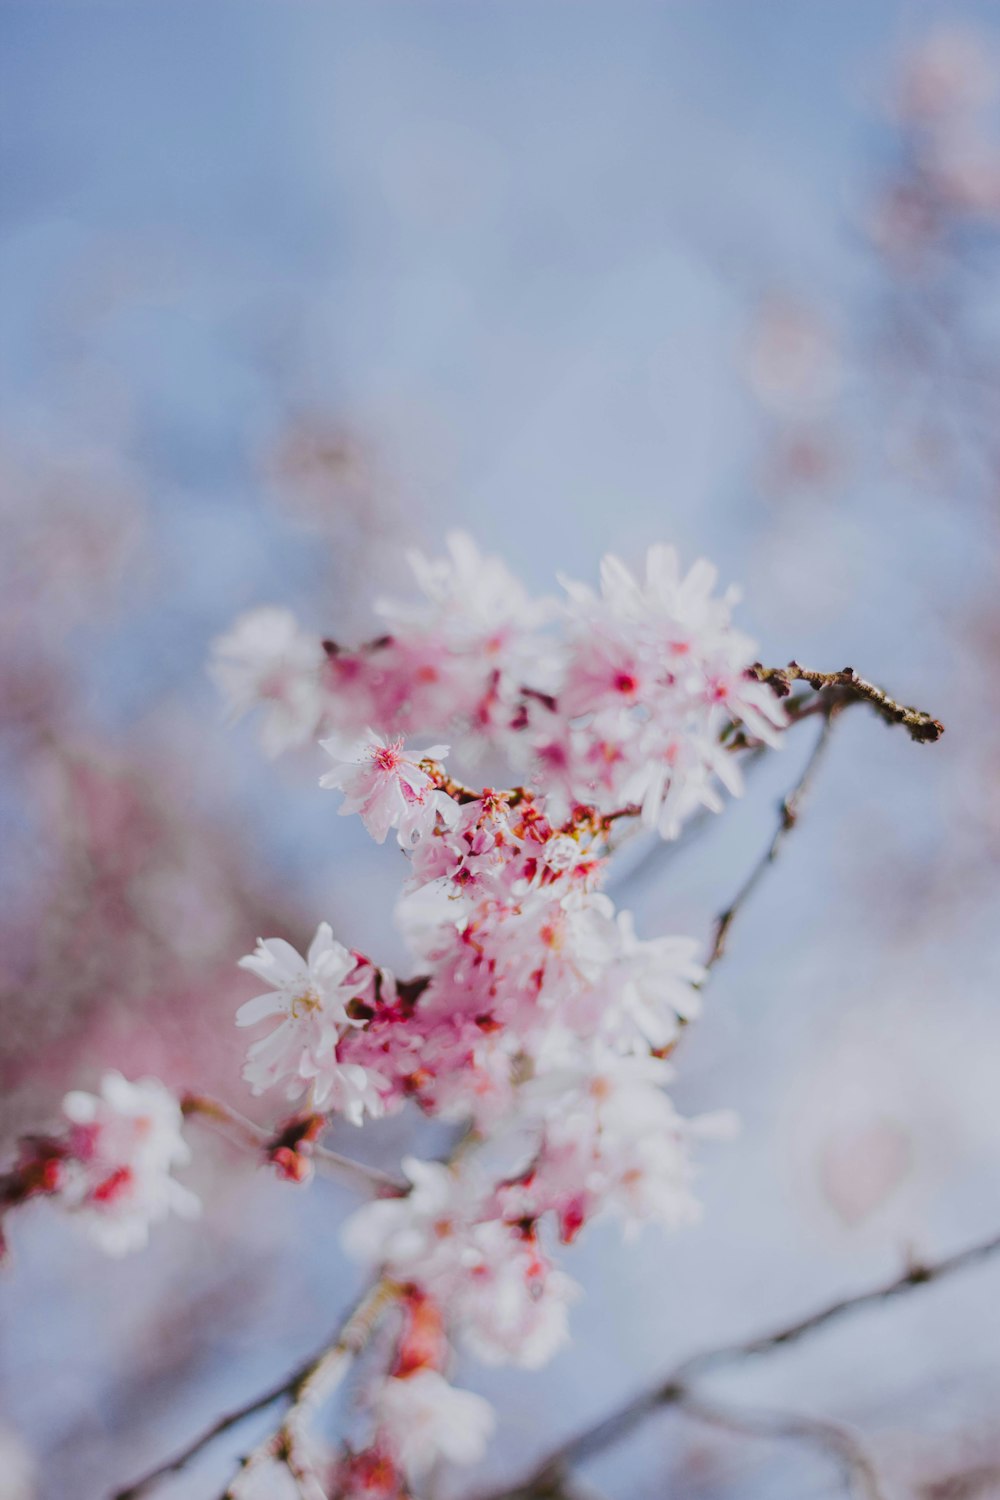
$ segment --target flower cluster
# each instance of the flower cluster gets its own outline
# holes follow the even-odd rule
[[[260,1144],[289,1179],[306,1180],[305,1155],[330,1117],[355,1124],[410,1107],[463,1128],[449,1161],[406,1160],[399,1190],[361,1208],[344,1228],[348,1252],[369,1267],[395,1307],[388,1352],[364,1393],[370,1428],[361,1446],[341,1451],[331,1484],[341,1499],[407,1496],[439,1459],[475,1460],[493,1427],[489,1405],[448,1382],[456,1349],[487,1362],[538,1367],[567,1339],[567,1311],[578,1289],[556,1262],[556,1251],[600,1215],[619,1218],[627,1235],[654,1221],[671,1228],[694,1218],[692,1138],[724,1127],[724,1118],[682,1119],[665,1091],[673,1072],[668,1058],[682,1026],[697,1015],[703,971],[690,938],[640,936],[603,887],[620,826],[632,818],[670,838],[697,807],[720,808],[719,785],[738,790],[737,748],[775,741],[784,719],[774,695],[749,672],[754,645],[731,625],[732,594],[716,597],[714,571],[703,562],[684,575],[671,548],[651,548],[642,579],[607,557],[598,592],[567,582],[563,603],[531,600],[500,562],[481,558],[468,538],[452,537],[445,562],[413,561],[423,602],[379,607],[388,633],[354,651],[309,638],[285,610],[257,610],[217,644],[213,670],[235,712],[258,706],[266,749],[318,738],[329,761],[320,785],[341,793],[340,813],[356,813],[379,844],[394,830],[409,870],[397,914],[415,976],[405,980],[340,942],[323,922],[304,956],[283,939],[265,938],[241,963],[264,988],[238,1010],[237,1024],[262,1029],[249,1048],[243,1076],[255,1093],[296,1101],[303,1113]],[[150,1222],[193,1205],[170,1171],[186,1158],[177,1103],[160,1085],[107,1075],[100,1096],[67,1096],[68,1133],[34,1145],[7,1181],[8,1204],[42,1192],[55,1196],[115,1252],[143,1242]],[[466,762],[503,757],[522,783],[506,790],[466,787],[445,768],[449,747],[412,748],[412,737],[448,736]]]
[[[173,1211],[190,1218],[199,1211],[199,1199],[173,1177],[171,1169],[190,1160],[190,1152],[181,1134],[182,1115],[175,1097],[154,1078],[131,1083],[115,1071],[102,1078],[99,1096],[75,1090],[65,1096],[62,1107],[66,1127],[56,1136],[30,1138],[22,1143],[21,1159],[3,1181],[2,1207],[9,1208],[36,1196],[47,1196],[69,1213],[108,1254],[120,1255],[146,1245],[150,1227]]]
[[[337,1494],[401,1493],[439,1457],[475,1458],[490,1427],[482,1401],[447,1384],[453,1344],[486,1362],[539,1366],[564,1342],[575,1285],[553,1261],[553,1249],[599,1215],[616,1215],[630,1234],[652,1220],[673,1227],[695,1217],[691,1137],[720,1122],[681,1119],[665,1091],[678,1029],[697,1014],[702,971],[689,938],[642,939],[601,887],[619,820],[631,814],[670,837],[696,807],[720,807],[717,785],[739,788],[730,732],[772,743],[783,718],[772,694],[747,674],[754,648],[730,623],[732,596],[715,597],[713,569],[702,563],[684,576],[671,549],[652,548],[643,580],[606,558],[599,593],[569,583],[563,606],[532,602],[499,562],[482,560],[466,538],[453,538],[445,563],[413,562],[427,600],[416,608],[381,607],[391,633],[353,652],[327,643],[325,664],[301,637],[293,651],[286,620],[275,634],[273,660],[258,656],[260,615],[244,620],[220,647],[228,673],[243,641],[242,679],[271,683],[303,661],[313,665],[279,695],[261,693],[267,737],[290,729],[289,703],[309,704],[290,739],[319,734],[331,764],[320,785],[343,792],[341,813],[357,813],[378,843],[393,830],[410,863],[398,917],[418,978],[402,982],[320,928],[305,958],[273,938],[242,962],[270,988],[240,1011],[240,1024],[269,1020],[273,1028],[251,1047],[245,1075],[257,1092],[276,1086],[311,1109],[337,1111],[354,1124],[411,1104],[466,1128],[465,1146],[451,1163],[406,1160],[407,1192],[358,1210],[344,1232],[350,1252],[401,1289],[402,1319],[390,1368],[370,1389],[371,1440],[344,1459]],[[410,749],[407,736],[447,733],[467,757],[500,752],[529,782],[512,790],[473,790],[453,780],[443,764],[448,748]]]
[[[453,1387],[446,1375],[449,1347],[440,1306],[415,1285],[407,1286],[399,1298],[400,1319],[389,1370],[371,1389],[368,1402],[374,1437],[361,1451],[346,1451],[335,1468],[331,1494],[362,1500],[400,1500],[442,1460],[461,1463],[476,1461],[495,1427],[493,1409],[481,1396]],[[436,1196],[433,1185],[417,1176],[414,1190],[424,1193],[423,1210],[431,1210]],[[406,1232],[396,1220],[395,1233]],[[427,1225],[431,1238],[435,1237],[432,1225]]]
[[[565,580],[563,601],[532,600],[499,560],[482,558],[467,536],[451,536],[449,559],[432,563],[415,554],[411,560],[425,600],[414,607],[385,602],[379,606],[386,633],[356,649],[310,638],[284,610],[264,609],[245,615],[217,646],[213,670],[234,714],[258,706],[264,747],[273,752],[327,733],[333,748],[373,742],[368,725],[386,735],[384,763],[390,761],[398,737],[416,733],[446,736],[466,756],[498,751],[564,817],[580,803],[606,814],[636,804],[649,824],[672,838],[692,809],[720,807],[718,785],[739,790],[737,767],[720,739],[727,728],[740,721],[755,736],[772,744],[782,721],[773,695],[744,670],[753,662],[753,643],[730,623],[735,594],[715,595],[716,571],[703,560],[684,575],[672,547],[651,547],[643,579],[635,577],[616,557],[603,560],[599,592]],[[377,838],[392,812],[372,779],[375,812],[365,818]]]

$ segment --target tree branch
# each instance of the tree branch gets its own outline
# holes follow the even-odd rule
[[[291,1404],[278,1430],[264,1439],[242,1462],[241,1475],[271,1458],[282,1462],[291,1474],[305,1500],[326,1500],[311,1464],[303,1455],[301,1445],[308,1420],[342,1378],[351,1359],[364,1348],[383,1312],[399,1295],[401,1288],[384,1275],[359,1303],[344,1324],[334,1343],[322,1351],[300,1371],[290,1391]],[[236,1500],[235,1479],[225,1492],[223,1500]]]
[[[779,698],[788,696],[793,682],[801,680],[817,691],[829,693],[832,702],[842,702],[854,700],[866,701],[887,723],[904,725],[913,740],[919,743],[935,742],[945,733],[943,724],[928,713],[897,702],[881,688],[860,676],[849,666],[838,672],[821,672],[806,668],[793,661],[783,668],[767,667],[758,662],[748,669],[748,675],[769,684]]]
[[[521,1485],[492,1494],[488,1500],[525,1500],[558,1492],[561,1479],[574,1465],[584,1462],[624,1438],[654,1412],[690,1401],[693,1381],[704,1374],[796,1343],[823,1327],[870,1306],[890,1300],[982,1261],[1000,1251],[1000,1233],[933,1262],[914,1262],[898,1277],[862,1292],[838,1299],[795,1321],[763,1335],[696,1354],[679,1363],[667,1377],[554,1450]]]
[[[678,1408],[695,1419],[720,1428],[761,1438],[798,1440],[821,1448],[836,1459],[849,1483],[851,1492],[861,1500],[885,1500],[876,1469],[863,1444],[850,1429],[837,1422],[794,1413],[736,1409],[693,1395],[683,1395],[677,1401]]]
[[[990,1462],[963,1469],[939,1479],[929,1481],[922,1485],[919,1492],[924,1500],[978,1500],[988,1500],[989,1495],[996,1493],[996,1486],[1000,1481],[1000,1463]]]
[[[112,1496],[110,1500],[138,1500],[162,1479],[180,1471],[217,1438],[257,1413],[283,1399],[289,1399],[291,1405],[278,1431],[267,1438],[242,1464],[243,1473],[266,1457],[283,1458],[281,1446],[294,1449],[298,1439],[296,1421],[327,1394],[349,1361],[364,1347],[381,1315],[398,1295],[398,1285],[382,1277],[359,1302],[339,1328],[332,1341],[302,1363],[282,1382],[215,1421],[181,1451]]]
[[[297,1117],[272,1135],[236,1110],[207,1095],[188,1093],[182,1097],[183,1114],[200,1118],[216,1127],[226,1138],[259,1154],[278,1165],[289,1178],[296,1178],[299,1174],[298,1167],[288,1165],[297,1162],[301,1167],[310,1162],[323,1169],[325,1173],[352,1188],[379,1197],[404,1196],[409,1190],[407,1185],[376,1168],[368,1166],[316,1144],[314,1137],[326,1122],[323,1116],[316,1115]]]
[[[790,1343],[841,1314],[937,1278],[1000,1248],[1000,1237],[928,1267],[915,1266],[887,1286],[835,1303],[794,1325],[751,1342],[706,1352],[685,1361],[664,1384],[643,1394],[555,1451],[523,1486],[490,1497],[495,1500],[566,1493],[569,1466],[614,1443],[660,1406],[678,1405],[704,1420],[721,1421],[720,1408],[712,1408],[688,1390],[690,1375]],[[306,1417],[339,1379],[350,1358],[363,1347],[386,1305],[396,1297],[399,1288],[382,1278],[352,1313],[333,1342],[296,1369],[286,1380],[216,1421],[181,1452],[114,1496],[111,1500],[137,1500],[161,1479],[182,1469],[217,1437],[284,1398],[292,1402],[280,1426],[244,1458],[241,1475],[271,1459],[284,1463],[304,1495],[313,1489],[311,1468],[301,1456],[300,1440]],[[945,731],[939,721],[915,709],[904,707],[848,668],[839,673],[814,673],[793,662],[783,669],[755,665],[749,672],[781,696],[789,695],[791,681],[804,681],[823,696],[812,706],[795,699],[793,721],[821,713],[823,725],[797,784],[780,804],[780,818],[770,843],[728,908],[718,918],[706,967],[709,971],[723,955],[730,926],[754,892],[793,826],[827,747],[834,717],[849,701],[867,700],[889,723],[903,723],[917,742],[933,742]],[[241,1114],[209,1096],[189,1094],[182,1101],[185,1114],[205,1118],[231,1139],[281,1165],[281,1151],[313,1161],[339,1180],[379,1196],[404,1195],[408,1188],[386,1174],[316,1145],[314,1135],[323,1123],[321,1116],[303,1117],[272,1135]],[[856,1443],[838,1425],[804,1417],[768,1417],[774,1435],[808,1436],[838,1450],[845,1463],[852,1451],[855,1476],[865,1477],[869,1500],[881,1500],[868,1459],[859,1467]],[[461,800],[475,794],[452,782],[444,788]],[[751,1422],[752,1417],[728,1413],[727,1424]],[[514,801],[524,795],[517,789],[502,795]],[[632,815],[630,807],[612,817]],[[232,1500],[232,1485],[222,1500]]]
[[[297,1372],[279,1384],[243,1405],[220,1417],[182,1450],[147,1473],[130,1485],[114,1494],[110,1500],[137,1500],[148,1492],[158,1481],[182,1470],[205,1448],[228,1431],[290,1394]]]

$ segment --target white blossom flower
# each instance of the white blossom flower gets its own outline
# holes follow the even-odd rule
[[[534,1193],[563,1219],[572,1211],[587,1219],[604,1210],[622,1217],[629,1238],[651,1220],[674,1228],[698,1217],[698,1205],[692,1194],[693,1171],[689,1149],[691,1136],[702,1133],[702,1121],[687,1121],[677,1113],[663,1086],[674,1075],[668,1062],[649,1056],[617,1054],[600,1043],[593,1043],[525,1086],[523,1104],[526,1114],[536,1110],[543,1123],[543,1143],[535,1173]]]
[[[403,1378],[388,1377],[374,1394],[373,1405],[380,1439],[394,1456],[409,1482],[416,1481],[425,1476],[440,1458],[459,1463],[472,1463],[481,1457],[496,1424],[493,1408],[483,1397],[454,1388],[438,1371],[423,1367]]]
[[[542,851],[542,856],[545,863],[551,870],[561,873],[570,869],[581,861],[582,855],[580,845],[577,840],[563,834],[555,834],[547,840]]]
[[[741,789],[735,761],[719,740],[725,725],[743,721],[753,735],[774,746],[785,723],[785,712],[769,688],[746,674],[756,655],[754,643],[730,623],[736,590],[715,596],[716,569],[701,559],[684,575],[675,549],[656,545],[648,550],[644,577],[638,578],[614,555],[601,560],[601,593],[563,579],[569,598],[566,613],[569,635],[558,698],[559,714],[545,722],[538,750],[553,782],[566,784],[571,798],[595,800],[602,809],[623,803],[640,803],[644,820],[667,838],[675,837],[686,818],[700,806],[721,810],[716,780],[735,794]]]
[[[447,1277],[456,1259],[462,1255],[462,1236],[476,1207],[475,1194],[468,1180],[447,1165],[406,1157],[400,1165],[412,1188],[406,1197],[373,1202],[360,1207],[345,1224],[341,1239],[350,1256],[374,1266],[384,1266],[392,1275],[434,1288],[442,1276]]]
[[[619,1217],[629,1235],[651,1220],[673,1227],[696,1215],[690,1142],[713,1124],[679,1117],[664,1087],[673,1074],[661,1054],[698,1010],[702,970],[692,940],[671,936],[644,942],[600,887],[618,818],[638,817],[671,838],[698,807],[722,808],[722,790],[741,787],[734,724],[772,744],[785,717],[772,692],[749,672],[755,645],[731,623],[736,592],[716,593],[716,571],[703,560],[685,573],[673,548],[651,547],[641,576],[613,556],[603,559],[599,592],[568,583],[561,632],[551,631],[552,607],[531,598],[500,561],[483,557],[467,537],[455,535],[444,560],[411,559],[425,599],[413,607],[382,605],[390,633],[361,647],[331,649],[325,673],[289,618],[243,627],[221,656],[230,663],[230,692],[242,705],[270,697],[275,739],[322,719],[336,735],[322,742],[331,764],[320,784],[343,791],[341,814],[357,812],[379,844],[394,830],[409,859],[408,893],[397,913],[417,977],[397,983],[320,928],[305,958],[275,939],[242,962],[270,987],[238,1013],[240,1025],[269,1020],[272,1030],[250,1050],[245,1075],[257,1091],[277,1084],[343,1110],[354,1122],[410,1101],[430,1116],[473,1120],[477,1139],[450,1163],[403,1160],[409,1191],[360,1207],[343,1229],[347,1251],[397,1283],[435,1322],[434,1354],[416,1337],[373,1394],[376,1430],[369,1450],[349,1454],[344,1493],[359,1475],[390,1484],[422,1478],[439,1457],[477,1458],[492,1421],[484,1402],[450,1387],[441,1372],[447,1338],[489,1363],[542,1364],[567,1337],[567,1310],[578,1288],[548,1257],[553,1227],[566,1242],[601,1213]],[[435,766],[448,749],[408,750],[403,735],[451,738],[462,753],[499,752],[525,773],[519,789],[448,796]],[[275,661],[281,692],[260,691]]]
[[[255,708],[261,708],[260,737],[266,754],[273,756],[306,742],[319,728],[323,705],[321,682],[324,654],[321,642],[303,631],[291,611],[277,607],[262,607],[241,615],[227,634],[214,641],[209,671],[226,700],[231,715],[234,719]]]
[[[358,1126],[364,1114],[382,1114],[382,1097],[370,1072],[362,1066],[338,1061],[338,1042],[352,1024],[346,1007],[353,1000],[370,1000],[375,974],[373,967],[334,939],[328,923],[321,923],[304,958],[283,939],[260,940],[254,953],[241,959],[239,964],[269,985],[268,990],[243,1004],[237,1013],[237,1025],[248,1026],[273,1017],[281,1018],[276,1028],[249,1048],[243,1076],[257,1094],[284,1083],[288,1099],[295,1099],[311,1089],[313,1107],[335,1109]]]
[[[533,629],[550,614],[550,603],[531,599],[524,587],[500,558],[484,556],[466,533],[455,530],[446,536],[447,558],[431,560],[415,549],[407,552],[407,559],[427,602],[409,606],[380,600],[376,610],[393,628],[405,634],[430,628],[444,631],[464,649],[498,649],[514,630]]]
[[[201,1207],[196,1196],[172,1177],[172,1168],[190,1161],[190,1151],[181,1134],[183,1116],[175,1096],[159,1081],[149,1078],[133,1083],[111,1070],[102,1077],[99,1096],[77,1090],[66,1094],[61,1109],[72,1127],[64,1175],[57,1195],[63,1206],[75,1214],[91,1237],[107,1252],[117,1256],[146,1245],[150,1226],[173,1211],[188,1218],[196,1215]]]
[[[619,912],[617,920],[621,945],[616,967],[616,982],[621,985],[619,1003],[621,1011],[633,1021],[641,1038],[653,1049],[661,1049],[674,1040],[679,1029],[679,1021],[690,1022],[700,1013],[701,999],[696,987],[705,977],[705,969],[696,959],[697,943],[687,937],[666,937],[645,941],[637,939],[631,912]]]
[[[500,1220],[477,1224],[464,1260],[466,1275],[454,1291],[458,1334],[465,1349],[484,1363],[492,1365],[509,1364],[531,1369],[542,1367],[569,1338],[568,1306],[580,1295],[580,1287],[571,1277],[551,1265],[534,1238],[525,1238]]]

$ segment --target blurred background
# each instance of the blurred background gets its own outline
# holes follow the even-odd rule
[[[654,539],[712,559],[746,590],[742,616],[768,661],[855,668],[946,721],[945,741],[921,748],[859,709],[843,719],[804,822],[739,927],[679,1061],[678,1106],[739,1109],[743,1137],[702,1151],[703,1224],[669,1240],[652,1229],[625,1251],[614,1228],[592,1230],[566,1259],[588,1294],[574,1309],[575,1344],[541,1373],[461,1371],[500,1406],[500,1432],[481,1471],[450,1476],[442,1492],[460,1496],[518,1476],[531,1459],[693,1350],[762,1330],[899,1269],[907,1252],[944,1253],[1000,1226],[1000,1137],[997,884],[1000,843],[1000,14],[992,3],[561,3],[521,0],[96,5],[8,0],[0,12],[0,516],[0,817],[0,1129],[5,1146],[108,1064],[248,1104],[232,1012],[254,986],[234,966],[260,933],[301,940],[326,918],[343,939],[392,964],[398,865],[317,792],[314,754],[266,764],[248,727],[227,728],[203,668],[209,643],[242,608],[275,601],[339,638],[370,632],[370,599],[402,585],[404,545],[435,551],[458,524],[543,591],[558,571],[589,578],[609,547],[634,562]],[[336,1240],[348,1195],[319,1180],[308,1193],[260,1173],[207,1135],[192,1175],[208,1206],[204,1225],[160,1228],[147,1254],[114,1264],[40,1204],[12,1224],[13,1263],[0,1280],[0,1500],[98,1500],[283,1373],[335,1325],[357,1284]],[[720,1394],[851,1422],[869,1441],[893,1498],[971,1500],[1000,1495],[1000,1266],[985,1265],[717,1381]],[[844,1492],[828,1456],[660,1415],[582,1475],[608,1500],[815,1500]],[[701,839],[622,877],[616,894],[647,932],[705,933],[770,835],[776,801],[808,751],[804,729]],[[256,1429],[250,1424],[160,1491],[164,1500],[215,1500]],[[425,1136],[408,1116],[338,1143],[387,1163]]]

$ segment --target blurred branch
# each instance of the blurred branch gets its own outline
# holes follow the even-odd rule
[[[259,1154],[276,1165],[289,1179],[302,1180],[307,1175],[309,1163],[315,1163],[328,1175],[355,1189],[380,1197],[405,1195],[409,1187],[380,1170],[363,1164],[316,1144],[315,1135],[327,1124],[323,1115],[300,1115],[272,1135],[237,1111],[210,1096],[188,1093],[181,1099],[184,1115],[198,1117],[215,1126],[226,1138]]]
[[[868,702],[887,723],[904,725],[914,741],[921,743],[938,741],[944,733],[944,724],[926,712],[898,703],[881,688],[858,675],[850,666],[838,672],[817,672],[793,661],[783,668],[768,667],[756,662],[749,670],[749,674],[761,682],[768,683],[779,697],[789,696],[792,682],[802,681],[817,691],[831,695],[831,701],[840,702],[855,700]]]
[[[792,1413],[736,1409],[707,1400],[703,1397],[687,1395],[680,1397],[677,1404],[682,1411],[699,1421],[734,1432],[762,1438],[798,1440],[818,1447],[831,1454],[839,1463],[850,1485],[850,1491],[861,1500],[886,1500],[875,1467],[859,1438],[848,1428],[837,1422]]]
[[[690,1403],[695,1397],[691,1382],[704,1374],[798,1342],[827,1325],[870,1306],[886,1302],[966,1268],[1000,1251],[1000,1233],[931,1263],[913,1261],[902,1274],[888,1282],[832,1302],[802,1318],[761,1336],[698,1353],[681,1362],[667,1377],[553,1451],[521,1485],[491,1494],[488,1500],[538,1500],[542,1496],[559,1494],[563,1477],[574,1467],[617,1443],[657,1411]]]
[[[282,1462],[293,1478],[304,1500],[326,1500],[323,1488],[303,1450],[304,1429],[308,1420],[342,1378],[351,1359],[364,1348],[382,1314],[396,1298],[401,1288],[383,1276],[358,1304],[344,1324],[335,1341],[304,1367],[288,1390],[291,1404],[278,1430],[266,1438],[243,1460],[238,1475],[224,1493],[223,1500],[238,1500],[234,1486],[243,1475],[269,1461]]]
[[[1000,1482],[1000,1463],[986,1463],[958,1471],[941,1479],[929,1481],[921,1487],[920,1494],[927,1500],[976,1500],[996,1493],[996,1487]]]
[[[137,1500],[144,1495],[159,1481],[183,1470],[191,1460],[216,1439],[259,1412],[264,1410],[290,1394],[298,1377],[306,1367],[302,1365],[293,1375],[250,1401],[219,1418],[180,1452],[148,1472],[138,1480],[113,1495],[111,1500]]]
[[[329,1393],[350,1360],[363,1349],[381,1315],[398,1294],[396,1284],[383,1278],[364,1296],[338,1330],[333,1340],[295,1369],[284,1381],[215,1421],[180,1452],[112,1496],[112,1500],[137,1500],[163,1479],[182,1470],[214,1440],[252,1416],[283,1399],[292,1402],[278,1430],[255,1448],[241,1464],[241,1475],[270,1459],[287,1464],[297,1483],[305,1469],[299,1446],[301,1422]]]

